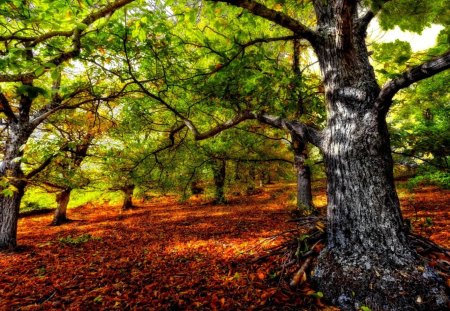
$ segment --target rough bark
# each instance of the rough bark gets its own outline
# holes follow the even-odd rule
[[[215,160],[212,164],[213,176],[215,188],[215,197],[214,201],[218,204],[222,204],[226,203],[225,192],[226,170],[226,161],[224,160]]]
[[[122,207],[122,210],[127,210],[132,208],[133,206],[132,199],[135,186],[133,185],[127,185],[121,189],[124,195],[124,199]]]
[[[19,213],[20,203],[22,198],[24,194],[25,184],[24,182],[14,183],[17,189],[11,197],[1,196],[0,201],[1,206],[0,213],[0,250],[5,249],[12,250],[16,248],[17,244],[17,225]]]
[[[405,310],[414,309],[440,310],[445,308],[447,299],[441,282],[435,273],[421,262],[409,245],[393,180],[393,166],[389,136],[385,119],[385,111],[377,109],[376,102],[380,89],[376,82],[373,69],[370,64],[363,34],[354,31],[353,19],[356,13],[351,1],[334,1],[332,5],[323,5],[316,1],[316,8],[319,18],[319,30],[322,36],[321,45],[316,48],[325,86],[328,117],[322,148],[326,163],[328,182],[327,188],[328,200],[327,220],[328,224],[328,245],[321,254],[314,275],[316,286],[334,303],[347,310],[368,306],[373,310]]]
[[[70,199],[70,195],[72,190],[71,188],[67,188],[57,194],[56,198],[57,206],[56,211],[55,209],[54,217],[51,224],[55,226],[57,226],[65,223],[69,220],[68,219],[66,215],[67,207]]]
[[[310,214],[316,211],[313,205],[312,200],[311,175],[310,167],[306,163],[308,156],[306,146],[307,145],[300,140],[293,138],[294,164],[296,172],[297,178],[297,207],[301,214],[306,215]]]
[[[18,121],[10,125],[7,141],[5,145],[5,151],[3,160],[0,166],[0,176],[9,184],[13,187],[13,194],[9,196],[2,194],[0,198],[0,249],[14,249],[17,245],[16,237],[17,235],[17,224],[21,200],[24,194],[26,184],[25,177],[20,166],[21,157],[23,156],[23,148],[20,147],[27,141],[31,132]]]
[[[331,301],[346,310],[358,309],[362,306],[367,306],[374,310],[412,310],[419,309],[436,310],[447,309],[447,299],[441,281],[431,269],[424,266],[410,246],[403,228],[403,221],[393,180],[393,168],[389,137],[386,124],[386,117],[392,98],[399,90],[417,81],[431,76],[450,67],[450,53],[445,53],[438,58],[413,68],[389,82],[382,89],[378,86],[373,69],[370,64],[365,38],[368,24],[387,1],[377,1],[374,9],[363,16],[357,16],[366,3],[350,0],[312,0],[317,24],[314,30],[306,26],[284,13],[273,10],[258,2],[251,0],[210,0],[216,2],[223,2],[246,9],[253,14],[273,22],[291,31],[311,44],[318,58],[323,78],[327,108],[327,127],[321,132],[303,123],[290,121],[263,113],[249,113],[248,119],[253,118],[267,124],[294,132],[307,141],[319,147],[324,154],[328,177],[328,245],[322,252],[315,270],[314,278],[317,286]]]

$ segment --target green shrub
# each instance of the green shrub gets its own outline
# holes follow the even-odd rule
[[[416,177],[413,178],[408,181],[408,188],[413,189],[421,185],[425,185],[430,184],[439,186],[446,189],[450,189],[450,173],[436,170],[432,171],[427,171],[419,173]]]

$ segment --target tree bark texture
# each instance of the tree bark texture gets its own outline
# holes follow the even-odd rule
[[[18,122],[10,125],[7,141],[5,147],[5,151],[3,160],[0,166],[0,175],[6,182],[14,187],[13,196],[0,195],[0,249],[14,249],[17,245],[17,224],[21,200],[24,194],[26,183],[24,175],[20,165],[21,158],[23,155],[23,146],[26,142],[31,132],[27,128],[22,126]]]
[[[127,210],[133,208],[132,199],[135,186],[133,185],[127,185],[126,187],[122,188],[122,191],[124,195],[124,199],[122,207],[122,210]]]
[[[347,311],[367,306],[374,310],[440,310],[445,308],[447,299],[442,285],[437,275],[420,260],[409,245],[394,184],[390,143],[385,116],[386,112],[376,108],[376,101],[380,90],[370,63],[365,43],[365,35],[353,24],[357,6],[351,1],[341,0],[328,5],[315,2],[322,44],[315,46],[324,80],[328,119],[321,148],[326,162],[328,183],[327,188],[328,199],[327,216],[328,244],[321,254],[314,272],[314,280],[319,290],[323,291],[326,297]]]
[[[297,208],[302,214],[306,215],[310,214],[315,211],[312,201],[311,174],[311,171],[309,166],[305,163],[308,157],[306,146],[307,145],[300,140],[293,137],[294,164],[296,172],[297,178]]]
[[[67,207],[70,199],[70,195],[72,190],[71,188],[67,188],[57,194],[56,198],[57,206],[56,211],[55,209],[54,217],[51,224],[55,226],[57,226],[67,222],[68,220],[67,216],[66,215]]]
[[[213,177],[214,181],[215,189],[215,197],[214,201],[218,204],[222,204],[226,203],[225,193],[226,171],[226,161],[224,160],[214,160],[212,164]]]

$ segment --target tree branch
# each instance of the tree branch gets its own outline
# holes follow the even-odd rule
[[[25,176],[26,179],[30,179],[32,178],[44,170],[52,161],[58,154],[59,153],[56,153],[50,156],[36,168],[27,174]]]
[[[0,101],[1,107],[0,112],[6,113],[5,114],[9,120],[12,120],[13,122],[17,122],[18,120],[16,116],[12,110],[11,106],[10,106],[9,102],[3,93],[0,93]]]
[[[169,138],[170,142],[167,144],[147,154],[134,165],[130,170],[131,171],[135,170],[139,165],[152,155],[156,156],[155,155],[167,149],[172,148],[175,144],[175,135],[186,127],[186,126],[187,125],[183,124],[169,131]]]
[[[296,34],[307,40],[314,46],[319,36],[311,29],[306,26],[300,22],[281,12],[279,12],[269,8],[262,4],[253,0],[209,0],[215,2],[223,2],[235,6],[243,8],[249,11],[253,14],[264,18],[292,31]]]
[[[44,34],[38,37],[35,37],[31,45],[32,46],[45,41],[57,35],[61,36],[61,35],[69,37],[73,35],[72,41],[73,47],[71,50],[64,52],[46,62],[56,65],[58,65],[68,60],[76,57],[80,54],[81,46],[81,36],[83,31],[78,26],[70,31],[64,32],[60,32],[56,31]],[[97,11],[93,12],[84,18],[81,23],[88,26],[90,25],[99,19],[111,14],[122,7],[134,1],[135,0],[117,0],[117,1],[105,6]],[[44,73],[45,71],[39,75],[37,75],[33,72],[17,74],[0,74],[0,82],[16,82],[20,81],[25,82],[35,79]],[[26,39],[25,41],[32,41],[27,39],[24,36],[22,39]],[[45,67],[46,70],[52,67]],[[20,38],[17,35],[16,38]]]
[[[402,74],[400,76],[389,81],[383,86],[378,96],[376,103],[376,107],[380,110],[388,111],[390,106],[392,103],[392,99],[398,91],[409,86],[414,83],[432,76],[449,68],[450,68],[450,51],[448,51],[440,56],[408,70]]]
[[[51,31],[47,33],[37,36],[21,36],[16,34],[5,36],[0,36],[0,42],[11,41],[13,40],[23,42],[31,42],[29,46],[32,47],[51,38],[59,36],[65,37],[69,37],[73,35],[74,30],[70,30],[68,31]]]
[[[390,0],[384,0],[382,1],[374,1],[372,4],[373,7],[367,11],[364,15],[357,20],[355,24],[357,28],[359,33],[365,33],[370,23],[373,19],[383,8],[386,3],[392,1]]]
[[[296,135],[301,139],[309,142],[316,146],[320,149],[323,149],[323,140],[321,131],[319,131],[310,126],[295,120],[291,121],[280,117],[270,115],[263,112],[264,113],[252,113],[255,119],[259,120],[261,122],[280,129],[284,129],[294,133]]]
[[[188,128],[194,135],[195,140],[203,140],[212,137],[225,130],[233,127],[246,120],[255,119],[254,114],[248,111],[245,111],[238,114],[233,118],[218,125],[214,128],[204,133],[200,133],[193,123],[184,117],[183,121]]]
[[[294,162],[290,160],[282,158],[263,158],[259,159],[245,158],[234,157],[222,156],[210,156],[216,159],[223,160],[228,160],[236,162],[283,162],[291,164],[295,163]]]
[[[263,112],[263,113],[247,111],[243,111],[231,119],[220,124],[204,133],[200,133],[193,123],[189,120],[185,118],[183,121],[189,129],[194,135],[195,140],[203,140],[212,137],[225,130],[233,127],[246,120],[256,120],[276,128],[287,130],[294,133],[304,140],[305,140],[322,149],[322,133],[319,131],[303,123],[296,121],[290,121],[283,118],[270,115]]]

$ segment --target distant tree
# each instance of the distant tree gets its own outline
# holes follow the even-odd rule
[[[51,161],[47,167],[37,174],[36,173],[30,181],[33,185],[41,187],[50,192],[56,192],[56,200],[57,206],[52,223],[54,225],[60,225],[68,221],[67,215],[67,208],[72,190],[86,187],[94,176],[89,176],[83,171],[81,167],[95,139],[97,139],[112,125],[108,118],[100,113],[104,108],[97,103],[87,106],[83,109],[67,110],[49,118],[39,132],[39,138],[30,142],[30,147],[26,149],[25,157],[37,159],[41,157],[48,159],[52,157]],[[44,148],[45,152],[42,152],[42,145],[49,144],[50,148]]]
[[[0,66],[3,71],[0,75],[1,88],[0,93],[1,111],[5,117],[5,132],[2,162],[0,168],[0,175],[3,180],[4,189],[13,189],[12,193],[4,190],[0,201],[0,249],[16,247],[17,223],[19,208],[26,184],[20,161],[23,155],[23,149],[34,130],[51,115],[62,109],[77,107],[92,100],[89,88],[85,83],[73,81],[70,70],[65,71],[68,62],[78,57],[81,53],[85,38],[92,36],[92,30],[101,28],[99,21],[132,1],[128,0],[118,0],[109,4],[102,1],[96,10],[90,11],[81,1],[78,6],[71,6],[65,1],[57,1],[50,3],[43,1],[9,1],[0,3],[0,22],[2,26],[0,40],[3,44],[0,61]],[[103,96],[93,96],[99,99]]]

